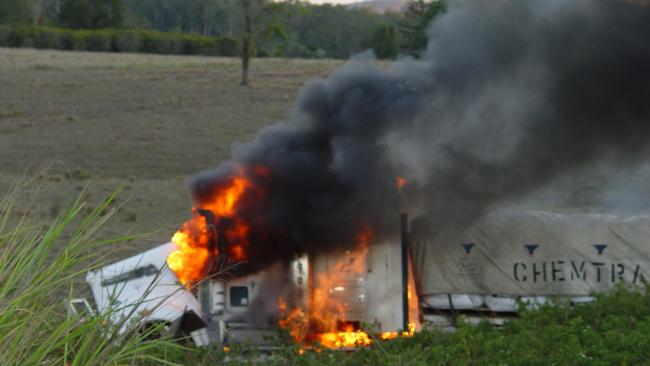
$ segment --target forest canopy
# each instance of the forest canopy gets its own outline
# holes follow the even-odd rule
[[[443,8],[442,1],[408,0],[396,0],[398,5],[395,10],[382,12],[371,9],[328,4],[316,5],[304,1],[290,0],[286,1],[252,0],[252,54],[259,57],[345,58],[366,49],[373,49],[379,58],[393,58],[401,54],[417,55],[426,45],[426,24]],[[68,29],[139,29],[164,32],[185,33],[240,40],[244,31],[242,1],[238,0],[0,0],[0,24],[27,24]]]

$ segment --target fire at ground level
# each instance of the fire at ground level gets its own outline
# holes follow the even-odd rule
[[[363,246],[336,256],[321,256],[317,258],[299,257],[286,266],[279,266],[252,275],[236,278],[226,276],[209,278],[189,288],[178,284],[178,278],[165,264],[166,257],[178,247],[174,243],[168,243],[137,256],[108,266],[87,276],[100,311],[107,311],[112,303],[131,304],[114,316],[115,320],[136,314],[147,314],[145,321],[163,321],[173,323],[172,328],[180,330],[179,335],[191,336],[197,345],[240,343],[252,343],[264,346],[265,342],[261,340],[274,327],[284,328],[293,341],[302,345],[304,349],[336,348],[345,349],[369,345],[375,341],[412,335],[419,324],[419,309],[412,275],[407,286],[410,312],[406,330],[402,330],[403,315],[400,283],[401,277],[381,268],[398,270],[399,261],[380,261],[390,257],[391,245]],[[318,268],[328,268],[333,270],[323,272]]]
[[[309,260],[295,259],[281,271],[262,270],[264,280],[259,282],[265,295],[259,299],[252,295],[257,289],[241,286],[237,307],[261,307],[254,302],[277,302],[277,307],[262,306],[266,317],[277,318],[277,325],[287,330],[295,342],[309,346],[316,343],[327,348],[345,348],[370,345],[372,337],[362,327],[363,323],[371,324],[378,339],[391,339],[401,334],[409,336],[421,324],[413,277],[408,264],[406,218],[402,224],[403,237],[401,245],[373,244],[374,233],[371,227],[362,221],[358,223],[353,243],[344,246],[346,250],[333,250],[327,253],[309,253]],[[271,173],[265,166],[248,167],[236,165],[228,175],[217,183],[212,182],[210,192],[204,195],[193,211],[193,215],[172,238],[176,249],[167,257],[167,264],[187,289],[199,298],[207,328],[215,328],[224,319],[222,302],[225,298],[221,293],[227,286],[219,283],[224,281],[224,274],[246,277],[248,264],[261,261],[249,252],[257,246],[274,246],[273,241],[261,243],[252,238],[265,228],[250,222],[254,220],[239,211],[266,198],[265,186],[259,182],[268,178]],[[237,312],[245,323],[259,323],[250,320],[243,310]],[[406,182],[398,176],[396,184],[399,191]],[[259,274],[252,273],[249,283],[257,283]],[[268,283],[275,276],[275,284]],[[374,307],[381,310],[370,311]]]
[[[413,273],[408,257],[408,223],[405,214],[401,221],[402,238],[393,242],[377,242],[369,225],[359,224],[352,243],[343,250],[295,255],[290,259],[257,271],[248,270],[249,263],[258,260],[249,253],[252,246],[261,244],[251,240],[252,224],[238,214],[238,208],[248,201],[263,199],[265,192],[255,184],[255,179],[270,174],[266,169],[237,167],[236,172],[213,190],[200,206],[194,208],[192,217],[173,235],[171,243],[90,274],[88,279],[100,308],[110,307],[111,303],[132,304],[139,310],[124,315],[146,313],[149,319],[180,323],[199,345],[217,342],[223,344],[239,330],[243,338],[259,337],[270,325],[285,329],[293,341],[307,348],[350,348],[370,345],[374,340],[387,340],[403,336],[411,336],[420,325],[420,314]],[[141,294],[144,289],[150,289],[152,293]],[[155,297],[160,304],[150,304]]]

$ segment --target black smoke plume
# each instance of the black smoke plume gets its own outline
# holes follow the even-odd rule
[[[254,141],[233,147],[232,161],[194,178],[191,188],[198,207],[209,193],[221,186],[241,166],[267,166],[269,174],[246,173],[264,192],[264,199],[251,199],[241,206],[237,215],[251,224],[250,266],[253,270],[303,251],[315,252],[354,246],[356,233],[364,226],[372,228],[376,241],[397,234],[399,213],[401,209],[420,210],[439,225],[466,226],[503,200],[521,197],[556,178],[606,156],[630,164],[644,157],[650,136],[650,7],[621,1],[576,0],[454,2],[430,25],[428,46],[420,60],[400,60],[384,68],[362,58],[353,59],[325,80],[313,80],[300,93],[290,119],[261,130]],[[408,182],[401,195],[395,187],[396,176],[403,176]]]

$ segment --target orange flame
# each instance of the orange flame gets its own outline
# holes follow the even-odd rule
[[[409,312],[409,316],[408,329],[400,333],[396,331],[388,332],[382,332],[379,336],[380,339],[385,340],[389,340],[394,339],[400,336],[405,337],[410,337],[415,334],[416,328],[420,326],[420,316],[419,299],[415,289],[415,284],[411,260],[409,258],[409,271],[407,292]]]
[[[396,186],[399,192],[401,193],[403,190],[403,188],[407,182],[403,177],[397,176],[396,179]]]
[[[237,216],[238,210],[248,197],[260,198],[263,192],[254,183],[251,177],[268,178],[272,172],[266,167],[258,166],[251,168],[238,167],[236,172],[215,188],[207,199],[203,199],[198,207],[193,208],[193,216],[173,235],[172,241],[177,247],[167,258],[167,263],[184,285],[190,287],[205,277],[210,256],[225,255],[232,261],[246,261],[249,240],[250,228],[249,224]],[[317,342],[323,347],[338,349],[372,345],[372,337],[352,322],[347,321],[346,317],[350,304],[346,304],[343,294],[349,290],[348,285],[363,277],[367,272],[367,258],[370,244],[373,239],[373,233],[369,226],[363,226],[357,235],[355,248],[344,253],[333,263],[328,266],[330,270],[319,273],[312,281],[306,310],[299,307],[290,309],[286,301],[279,299],[278,305],[283,318],[279,322],[279,327],[288,329],[291,337],[296,343]],[[216,220],[227,217],[234,224],[223,233],[228,241],[228,253],[209,252],[210,243],[218,228],[208,227],[206,218],[198,213],[198,208],[211,211]],[[387,332],[376,335],[378,339],[391,339],[400,336],[411,336],[415,329],[415,325],[409,324],[409,330],[404,332]],[[400,191],[407,181],[397,176],[397,186]],[[409,283],[409,298],[415,296],[414,285]],[[417,301],[410,301],[417,312]]]
[[[249,225],[244,221],[235,217],[238,205],[242,202],[244,195],[250,192],[260,194],[259,190],[247,176],[248,170],[238,166],[235,173],[224,183],[215,188],[210,196],[200,204],[200,208],[212,212],[216,219],[223,218],[232,218],[235,225],[224,233],[228,241],[228,259],[235,261],[244,261],[246,257],[246,251],[248,244]],[[205,217],[199,215],[195,206],[192,219],[183,224],[180,230],[173,235],[172,241],[176,246],[176,250],[169,255],[167,261],[169,268],[174,271],[181,282],[188,287],[205,277],[207,262],[210,255],[208,247],[212,236],[216,234],[216,228],[208,228]],[[271,172],[265,167],[255,167],[252,171],[257,174],[267,175]],[[220,255],[216,249],[212,256]]]
[[[307,310],[300,308],[289,310],[287,303],[284,299],[278,299],[279,310],[285,316],[279,322],[280,327],[288,330],[290,335],[295,342],[303,345],[308,348],[313,347],[310,342],[317,342],[321,347],[333,349],[351,348],[372,345],[373,337],[346,319],[346,313],[349,305],[344,302],[341,296],[347,289],[345,283],[353,282],[367,273],[367,258],[370,244],[373,239],[373,231],[365,225],[357,235],[355,249],[344,253],[339,259],[329,266],[329,270],[318,274],[315,279],[315,286],[312,286],[312,293],[307,305]],[[378,334],[377,339],[391,339],[400,336],[411,336],[415,330],[415,324],[409,324],[409,330],[401,333],[395,332],[387,332]],[[300,352],[305,352],[303,347]],[[408,292],[411,293],[411,285]]]
[[[394,339],[400,336],[400,332],[394,331],[392,332],[382,332],[379,336],[379,338],[383,340],[387,340]],[[409,321],[408,326],[408,330],[406,331],[401,332],[401,336],[404,337],[410,337],[414,335],[415,331],[415,323]]]
[[[298,307],[289,312],[284,318],[279,321],[279,325],[281,328],[288,329],[290,335],[295,342],[301,343],[308,331],[308,323],[306,320],[306,316],[303,309]],[[278,301],[278,306],[281,313],[287,313],[288,305],[285,300],[280,298]]]
[[[284,317],[278,323],[280,327],[288,330],[291,337],[296,343],[304,345],[299,350],[300,355],[307,349],[313,349],[312,342],[316,342],[324,348],[339,349],[370,346],[375,338],[352,323],[346,321],[347,305],[339,295],[347,290],[344,284],[362,277],[367,271],[366,264],[370,244],[373,239],[373,234],[369,227],[364,227],[356,236],[357,247],[353,250],[347,251],[333,264],[329,266],[329,270],[318,274],[314,280],[317,286],[312,286],[312,293],[307,305],[307,310],[298,307],[289,311],[287,303],[284,299],[278,299],[278,306]],[[384,332],[376,335],[376,339],[387,340],[399,337],[410,337],[415,333],[416,325],[419,321],[419,307],[413,279],[410,275],[408,292],[409,300],[409,317],[415,321],[409,323],[408,330],[401,332]]]
[[[245,192],[253,186],[251,181],[243,176],[244,172],[240,167],[238,173],[239,175],[232,177],[226,186],[216,190],[210,198],[206,202],[202,203],[202,208],[209,210],[217,217],[230,217],[235,214],[236,206]]]
[[[208,248],[209,234],[205,217],[199,215],[195,213],[193,218],[182,226],[181,230],[177,231],[172,238],[172,242],[176,244],[177,249],[168,256],[167,261],[169,268],[176,273],[177,277],[184,285],[189,286],[192,281],[198,281],[203,277],[205,264],[209,256]]]
[[[405,337],[409,337],[413,336],[416,330],[421,326],[420,319],[420,305],[419,298],[416,291],[416,286],[413,271],[413,267],[411,259],[409,257],[408,266],[408,281],[407,292],[409,316],[408,329],[400,333],[395,331],[391,332],[384,332],[379,335],[379,339],[386,340],[394,339],[400,336]]]
[[[412,336],[416,329],[420,329],[421,325],[421,321],[420,317],[421,313],[420,304],[420,300],[417,294],[412,261],[410,257],[408,262],[409,266],[409,271],[407,292],[408,300],[409,319],[410,321],[408,325],[409,327],[408,331]]]
[[[301,308],[296,308],[289,311],[286,301],[282,299],[278,300],[279,310],[285,317],[278,322],[280,327],[288,330],[291,337],[297,343],[316,341],[325,348],[346,348],[367,345],[371,344],[370,337],[364,332],[347,324],[344,329],[339,329],[341,324],[345,324],[346,305],[340,298],[339,294],[346,289],[341,284],[356,276],[362,275],[365,270],[365,259],[373,234],[369,228],[364,227],[357,236],[357,248],[352,251],[346,251],[344,255],[333,264],[330,271],[319,273],[316,278],[307,306],[309,310],[307,312]]]
[[[352,328],[348,328],[344,330],[346,331],[325,333],[319,335],[318,339],[320,344],[327,348],[349,348],[361,346],[369,346],[372,342],[367,333],[361,330],[355,330]]]
[[[362,228],[357,235],[355,249],[344,253],[331,267],[329,271],[319,273],[316,279],[317,286],[313,289],[312,298],[310,305],[310,322],[318,331],[323,332],[318,339],[323,346],[330,348],[352,347],[369,343],[367,334],[346,325],[342,332],[339,325],[347,323],[346,315],[347,307],[341,296],[348,290],[344,284],[364,276],[367,271],[367,257],[370,243],[373,237],[372,230],[367,226]]]

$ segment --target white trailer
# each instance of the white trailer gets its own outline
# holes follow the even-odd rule
[[[437,324],[449,325],[450,313],[462,313],[479,318],[506,318],[516,313],[519,301],[534,307],[551,299],[579,303],[591,301],[593,292],[606,291],[619,284],[642,287],[650,269],[650,215],[620,215],[592,213],[563,213],[536,211],[505,210],[491,212],[468,228],[437,228],[434,222],[423,220],[413,223],[410,244],[420,299],[427,319]]]

